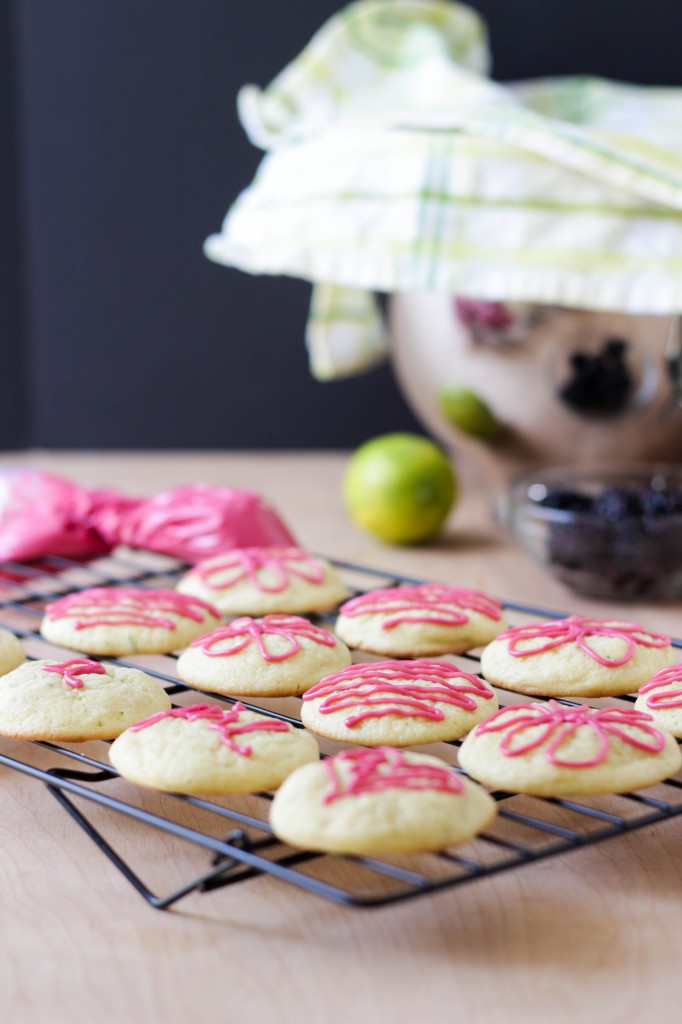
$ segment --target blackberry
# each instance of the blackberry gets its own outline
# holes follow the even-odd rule
[[[633,388],[633,381],[626,359],[627,342],[619,338],[610,338],[605,340],[599,352],[593,355],[579,350],[572,353],[569,359],[571,374],[567,382],[558,391],[559,396],[570,408],[582,413],[614,414],[623,410],[630,399]]]
[[[682,566],[682,522],[668,517],[682,514],[682,491],[647,485],[639,488],[607,487],[594,497],[567,490],[550,492],[537,504],[578,514],[568,522],[549,522],[547,556],[558,576],[575,589],[593,595],[608,597],[635,598],[657,595],[672,566]]]
[[[564,511],[569,511],[582,512],[589,511],[592,505],[592,499],[585,495],[571,491],[554,491],[547,494],[539,503],[542,506]]]
[[[643,515],[648,518],[657,518],[671,515],[682,514],[682,491],[669,491],[649,485],[645,485],[637,492]]]
[[[592,512],[594,516],[607,522],[616,523],[624,519],[639,516],[642,512],[641,502],[636,493],[615,487],[604,490],[594,501],[592,505]]]

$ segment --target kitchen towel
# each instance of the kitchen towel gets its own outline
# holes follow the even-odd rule
[[[360,0],[331,17],[300,54],[264,89],[245,85],[238,97],[239,116],[251,141],[267,151],[254,180],[232,204],[220,232],[206,239],[205,254],[211,259],[256,274],[287,274],[314,282],[307,338],[312,373],[321,380],[365,371],[387,355],[388,340],[375,292],[443,291],[453,295],[632,313],[667,314],[682,311],[682,89],[634,86],[585,76],[502,84],[492,81],[486,27],[472,8],[442,0]]]

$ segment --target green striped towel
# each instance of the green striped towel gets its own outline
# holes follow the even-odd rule
[[[488,79],[489,55],[485,27],[474,10],[443,0],[361,0],[329,19],[298,57],[265,89],[246,85],[239,93],[239,115],[250,140],[267,151],[254,180],[230,208],[220,232],[206,239],[207,257],[255,274],[288,274],[314,283],[307,338],[313,375],[322,380],[363,371],[385,357],[388,340],[374,292],[440,291],[478,299],[521,301],[599,310],[662,314],[682,311],[682,90],[628,85],[589,77],[552,79],[502,85]]]

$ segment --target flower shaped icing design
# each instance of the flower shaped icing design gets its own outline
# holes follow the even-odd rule
[[[615,620],[602,620],[572,615],[566,618],[542,623],[513,627],[499,634],[497,641],[508,640],[508,652],[515,657],[527,657],[547,652],[566,644],[572,643],[594,660],[605,666],[619,666],[625,664],[632,656],[637,645],[652,648],[662,648],[670,645],[670,636],[652,633],[634,623]],[[622,656],[605,658],[589,644],[589,640],[595,637],[617,638],[625,644]]]
[[[459,626],[469,621],[468,611],[473,611],[495,620],[501,619],[502,603],[482,592],[438,584],[421,585],[378,589],[361,595],[343,604],[340,609],[341,614],[352,617],[367,614],[385,614],[390,616],[382,624],[382,629],[390,629],[407,622],[427,622],[445,626]]]
[[[677,664],[661,670],[654,675],[649,682],[639,688],[639,695],[649,694],[646,698],[646,706],[654,710],[669,708],[682,707],[682,664]]]
[[[335,646],[335,640],[329,633],[300,616],[285,614],[271,614],[259,619],[243,616],[235,619],[227,625],[219,627],[209,633],[195,639],[190,646],[200,648],[208,657],[222,657],[234,655],[255,643],[263,659],[267,662],[280,662],[292,657],[301,650],[300,637],[321,645],[331,647]],[[269,649],[268,638],[278,637],[286,642],[286,646],[276,652]]]
[[[409,756],[392,747],[378,747],[373,749],[356,749],[342,752],[324,760],[323,764],[330,782],[330,788],[322,798],[325,804],[340,798],[380,792],[392,789],[441,791],[458,795],[462,793],[463,785],[461,778],[449,767],[410,762]],[[347,765],[351,770],[345,779],[336,769],[339,764]]]
[[[507,707],[499,710],[475,728],[475,735],[500,732],[505,734],[499,747],[506,757],[519,757],[537,750],[548,743],[543,756],[554,766],[565,768],[583,768],[594,767],[602,763],[609,753],[611,737],[616,737],[634,748],[653,754],[659,753],[665,745],[664,736],[650,724],[652,716],[634,709],[609,708],[595,709],[585,706],[565,706],[552,699],[546,703],[537,703]],[[592,757],[580,761],[562,757],[560,748],[578,732],[589,729],[598,740],[598,749]]]
[[[307,550],[293,548],[241,548],[228,553],[222,558],[212,559],[210,565],[199,565],[193,571],[210,589],[221,590],[229,588],[245,579],[255,588],[265,593],[277,593],[286,589],[292,577],[297,577],[311,584],[321,585],[325,576],[323,566]]]
[[[326,714],[347,710],[356,710],[344,722],[349,729],[368,719],[390,715],[421,718],[433,721],[443,721],[444,712],[434,705],[438,702],[455,706],[463,710],[473,711],[478,706],[474,697],[491,700],[495,692],[476,676],[463,672],[447,662],[421,660],[413,662],[388,661],[353,665],[324,679],[310,688],[303,696],[304,701],[320,699],[319,713]]]

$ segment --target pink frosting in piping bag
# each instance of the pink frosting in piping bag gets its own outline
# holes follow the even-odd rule
[[[272,507],[258,494],[233,488],[193,484],[162,492],[150,500],[140,502],[137,507],[126,511],[112,537],[115,542],[171,554],[193,563],[235,548],[257,546],[270,547],[296,543],[293,536]]]
[[[111,490],[88,490],[58,476],[27,467],[17,467],[0,474],[0,559],[27,560],[50,554],[77,558],[103,553],[120,544],[161,552],[192,563],[237,547],[290,545],[296,543],[294,537],[272,507],[258,494],[233,488],[195,484],[173,488],[148,499],[131,498]]]

